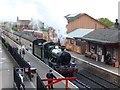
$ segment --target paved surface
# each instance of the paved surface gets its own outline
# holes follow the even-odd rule
[[[1,42],[0,40],[0,89],[3,88],[13,88],[13,68],[15,65],[13,62],[13,58],[12,58],[9,56],[8,55],[9,53],[3,49]]]
[[[111,73],[113,73],[120,76],[120,67],[118,68],[112,67],[114,66],[107,65],[103,62],[93,60],[93,59],[88,58],[83,55],[73,52],[68,51],[70,54],[71,52],[71,55],[79,60],[83,61],[84,62],[88,63],[94,66],[107,71]]]
[[[4,46],[3,47],[0,41],[0,81],[1,79],[0,85],[0,89],[5,88],[14,88],[13,83],[14,83],[13,79],[14,81],[13,76],[13,67],[17,67],[16,63],[15,63],[13,58],[11,56],[7,50]],[[24,79],[25,88],[35,88],[34,84],[33,86],[33,81],[31,81],[27,80],[29,79],[27,78]],[[32,79],[34,80],[36,78]]]

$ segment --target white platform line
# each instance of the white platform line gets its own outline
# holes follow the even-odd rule
[[[1,58],[1,60],[5,60],[7,58]]]
[[[34,82],[30,82],[30,83],[34,89],[35,88],[36,88],[34,84],[32,83]]]

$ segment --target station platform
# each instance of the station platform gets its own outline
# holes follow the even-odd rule
[[[85,56],[75,52],[68,51],[72,56],[73,57],[81,61],[89,64],[98,68],[102,69],[106,71],[114,74],[120,76],[120,67],[118,68],[105,64],[105,62],[102,62],[98,61],[85,57]]]
[[[13,68],[15,65],[16,64],[12,63],[13,58],[11,56],[10,58],[7,52],[6,52],[2,46],[1,40],[0,42],[0,89],[5,88],[13,88]]]
[[[4,46],[4,44],[3,46],[0,40],[0,81],[1,79],[0,84],[0,88],[1,90],[4,89],[11,89],[15,88],[14,78],[13,71],[13,67],[18,67],[17,64],[16,64],[14,59],[7,50]],[[25,88],[35,88],[35,86],[34,86],[32,81],[31,81],[26,77],[25,76],[24,81]]]

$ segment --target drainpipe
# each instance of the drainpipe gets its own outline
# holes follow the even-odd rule
[[[97,24],[95,24],[95,31],[97,28]]]

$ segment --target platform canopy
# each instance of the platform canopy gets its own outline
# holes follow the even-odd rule
[[[78,37],[78,38],[82,37],[87,34],[93,31],[95,29],[89,29],[77,28],[79,29],[74,29],[74,30],[68,33],[66,37],[71,38]]]

